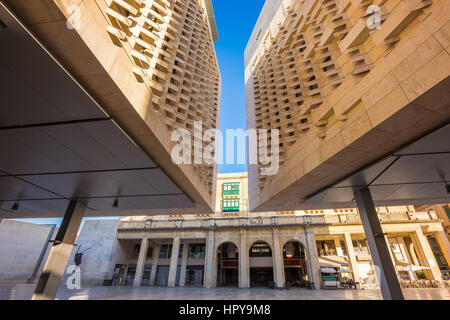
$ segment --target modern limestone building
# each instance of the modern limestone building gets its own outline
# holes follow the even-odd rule
[[[221,81],[213,42],[218,38],[211,1],[183,0],[0,0],[0,130],[0,147],[9,153],[0,159],[0,218],[65,217],[43,273],[51,275],[38,284],[35,298],[53,298],[55,294],[83,216],[114,216],[176,212],[214,212],[216,166],[207,164],[178,164],[171,161],[171,152],[176,143],[171,137],[174,130],[181,129],[191,135],[196,131],[218,127]],[[213,143],[213,139],[206,142],[194,142],[196,150]]]
[[[259,175],[261,166],[251,165],[249,169],[250,210],[264,211],[285,207],[287,211],[294,208],[349,206],[350,201],[341,193],[341,198],[307,202],[311,197],[361,169],[391,154],[399,148],[450,122],[449,86],[450,60],[448,49],[450,3],[445,1],[399,0],[375,1],[349,0],[267,0],[264,6],[245,50],[247,122],[247,128],[280,130],[280,168],[277,174],[270,176]],[[415,200],[419,203],[429,197],[409,188],[409,195],[398,195],[405,204]],[[368,28],[368,21],[379,8],[381,24],[379,28]],[[432,203],[445,203],[446,194],[443,181],[437,193],[433,188],[436,199]],[[390,199],[380,192],[373,195],[375,202],[388,203]],[[399,184],[399,179],[389,179],[389,184]],[[444,139],[440,151],[448,151]],[[449,180],[447,176],[432,181]]]
[[[206,287],[236,286],[241,288],[267,286],[272,281],[280,288],[287,282],[307,280],[313,282],[316,289],[326,285],[330,270],[348,270],[340,278],[353,278],[364,288],[377,288],[375,271],[357,209],[317,210],[255,213],[248,213],[247,173],[218,174],[217,212],[209,215],[170,215],[129,217],[114,221],[88,220],[75,242],[80,245],[79,252],[84,252],[81,264],[81,285],[189,286]],[[418,279],[439,280],[449,272],[450,244],[443,231],[442,220],[438,219],[434,211],[416,211],[413,206],[379,207],[378,211],[399,279],[413,281]],[[18,263],[16,255],[7,255],[3,252],[11,249],[9,242],[14,241],[23,230],[30,230],[29,226],[17,226],[18,222],[3,220],[0,225],[0,235],[2,239],[2,263],[0,267],[0,281],[22,281],[32,278],[23,271],[28,263],[28,273],[37,268],[32,262]],[[27,231],[30,239],[34,236],[36,245],[28,244],[29,260],[38,261],[38,254],[45,238],[53,230],[39,226],[34,232]],[[421,273],[404,270],[409,265],[426,267]],[[76,250],[73,250],[69,263],[72,264]]]

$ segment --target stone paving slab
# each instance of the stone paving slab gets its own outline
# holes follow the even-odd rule
[[[311,290],[296,288],[292,288],[288,290],[277,290],[265,288],[244,289],[232,288],[215,288],[211,289],[197,288],[188,288],[134,287],[105,287],[98,286],[83,288],[79,290],[69,290],[65,287],[61,287],[57,295],[57,299],[64,300],[83,300],[87,299],[94,300],[377,300],[382,298],[380,290],[375,289],[365,290]],[[450,288],[431,288],[429,289],[403,289],[405,298],[409,300],[450,300]],[[31,284],[0,284],[0,300],[24,300],[31,298],[35,285]]]

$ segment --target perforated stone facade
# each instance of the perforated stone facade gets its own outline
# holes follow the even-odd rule
[[[448,33],[450,29],[449,16],[450,4],[445,1],[407,0],[267,0],[252,34],[245,53],[246,74],[247,128],[280,129],[280,171],[274,176],[260,175],[261,166],[250,166],[249,175],[251,209],[260,211],[285,208],[290,211],[305,198],[367,164],[376,160],[388,152],[430,130],[448,122],[450,116],[448,88],[450,65]],[[366,11],[371,5],[380,8],[380,29],[368,29],[368,20],[374,17]],[[438,92],[426,94],[432,87]]]
[[[178,1],[150,0],[107,0],[104,12],[109,22],[107,29],[113,40],[125,48],[134,65],[132,70],[138,82],[143,82],[151,92],[152,107],[157,111],[161,111],[165,116],[165,123],[170,133],[177,128],[186,129],[194,136],[194,121],[202,121],[202,131],[217,127],[220,91],[220,76],[213,43],[213,36],[210,30],[206,9],[203,1],[190,0]],[[195,165],[202,180],[206,182],[211,193],[213,184],[214,168],[209,165]],[[105,1],[97,1],[101,7]]]

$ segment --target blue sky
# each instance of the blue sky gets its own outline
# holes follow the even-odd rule
[[[219,41],[215,42],[215,46],[222,79],[222,95],[221,104],[220,127],[225,140],[225,129],[246,129],[245,97],[244,76],[244,51],[260,12],[264,4],[265,0],[212,0],[219,36]],[[232,165],[222,164],[218,169],[220,173],[240,172],[247,171],[247,165]],[[224,152],[224,160],[226,155]]]
[[[226,129],[246,129],[245,95],[244,76],[244,51],[260,12],[264,4],[265,0],[212,0],[219,36],[219,41],[215,42],[215,47],[222,79],[222,89],[220,123],[220,128],[225,140],[225,133]],[[220,173],[242,172],[247,170],[247,165],[229,164],[222,164],[218,169]],[[62,219],[56,218],[49,218],[47,219],[19,219],[19,220],[33,223],[46,224],[55,224],[59,225]],[[107,217],[106,219],[117,219],[117,217]],[[83,221],[80,230],[85,222]],[[224,160],[226,155],[224,152]]]

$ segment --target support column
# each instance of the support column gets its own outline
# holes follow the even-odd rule
[[[416,254],[415,248],[414,239],[412,235],[410,235],[409,238],[409,242],[408,251],[410,255],[412,262],[413,265],[420,265],[419,259]]]
[[[75,241],[86,207],[84,204],[76,201],[70,201],[48,257],[38,282],[32,300],[50,300],[55,298],[66,268],[67,263],[71,254]]]
[[[178,264],[178,260],[180,243],[180,238],[176,236],[173,240],[173,241],[170,264],[168,280],[168,287],[175,287],[176,283],[176,277]]]
[[[415,232],[411,234],[411,239],[414,249],[415,247],[418,262],[417,265],[422,266],[428,266],[427,258],[426,257],[424,253],[423,249]],[[423,270],[423,272],[427,280],[433,280],[434,278],[432,273],[430,269],[425,269],[427,270]]]
[[[341,239],[337,237],[336,237],[332,240],[334,240],[335,247],[337,256],[342,257],[343,255],[343,251],[341,245],[340,239],[341,241]]]
[[[366,237],[371,253],[372,260],[376,268],[378,281],[380,284],[382,295],[385,300],[402,300],[404,299],[403,295],[390,254],[389,250],[373,201],[369,188],[359,189],[355,194],[355,197]]]
[[[240,235],[239,258],[239,288],[248,288],[250,287],[249,280],[249,255],[247,247],[247,236],[246,229],[241,229],[240,231]]]
[[[212,288],[214,282],[213,275],[214,275],[213,264],[214,258],[213,260],[214,252],[214,230],[209,230],[208,233],[206,242],[205,263],[204,287],[207,288]]]
[[[344,232],[344,238],[345,244],[347,251],[353,276],[353,280],[360,283],[359,270],[357,261],[350,233],[346,232],[345,234]]]
[[[305,230],[306,243],[307,247],[308,261],[308,277],[309,281],[314,282],[315,289],[320,289],[322,281],[321,279],[320,266],[318,258],[317,248],[315,239],[314,234],[310,228],[306,227]]]
[[[431,269],[430,271],[434,280],[442,281],[442,274],[438,266],[431,248],[429,243],[425,235],[423,234],[422,229],[417,229],[415,232],[415,236],[419,245],[420,245],[422,251],[426,260],[425,262]]]
[[[384,234],[384,236],[388,249],[391,259],[392,263],[393,261],[394,267],[395,269],[395,259],[393,253],[391,249],[391,247],[387,234]]]
[[[148,238],[143,238],[141,242],[138,260],[137,263],[135,275],[134,279],[133,284],[134,287],[139,286],[141,285],[144,269],[147,256],[148,242]]]
[[[187,262],[189,250],[189,243],[187,242],[186,241],[183,245],[182,260],[180,274],[179,286],[182,287],[186,286],[185,285],[186,270],[187,266]]]
[[[153,286],[155,285],[157,272],[158,263],[160,251],[160,244],[155,244],[153,250],[152,265],[150,279],[150,285]]]
[[[279,234],[279,230],[278,228],[274,228],[272,229],[273,237],[273,263],[274,281],[277,288],[283,288],[284,286],[285,279],[284,270],[284,266],[281,247],[280,243]]]

